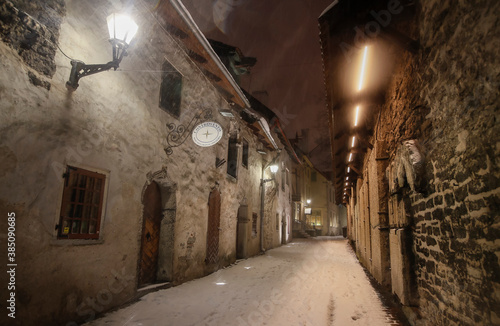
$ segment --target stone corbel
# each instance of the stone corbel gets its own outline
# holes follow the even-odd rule
[[[421,188],[422,184],[424,169],[424,157],[419,142],[416,140],[409,140],[403,142],[396,151],[396,155],[394,159],[386,169],[386,175],[388,179],[390,195],[398,193],[407,185],[412,191],[417,191]]]

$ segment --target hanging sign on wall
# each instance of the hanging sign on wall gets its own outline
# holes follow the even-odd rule
[[[193,140],[196,145],[203,147],[209,147],[214,145],[222,138],[223,132],[222,127],[218,123],[214,122],[203,122],[194,128],[192,135]]]

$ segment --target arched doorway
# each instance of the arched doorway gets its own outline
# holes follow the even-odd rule
[[[156,182],[151,182],[147,187],[143,195],[143,221],[141,243],[141,248],[139,278],[139,286],[150,284],[156,282],[157,275],[158,257],[160,234],[162,215],[162,205],[160,188]]]
[[[209,196],[209,210],[208,215],[207,238],[206,263],[209,264],[214,264],[218,263],[219,257],[219,241],[220,219],[220,210],[221,200],[220,193],[218,189],[214,189]]]

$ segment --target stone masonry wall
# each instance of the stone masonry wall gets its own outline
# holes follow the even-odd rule
[[[403,31],[409,36],[420,40],[421,48],[417,54],[404,53],[397,57],[396,69],[386,94],[386,103],[381,112],[378,138],[387,141],[389,156],[394,159],[396,150],[403,141],[413,139],[420,141],[425,160],[422,184],[413,193],[407,193],[411,201],[410,213],[418,293],[419,299],[420,318],[412,319],[412,323],[426,325],[487,325],[500,324],[500,246],[498,242],[500,235],[500,170],[499,85],[500,66],[497,52],[500,45],[500,3],[496,1],[432,1],[421,1],[418,18]]]
[[[74,325],[132,299],[137,293],[138,265],[142,227],[142,192],[150,175],[166,168],[169,179],[175,186],[175,213],[174,238],[166,242],[172,245],[174,271],[173,282],[180,283],[214,271],[205,265],[209,194],[213,187],[219,187],[221,198],[219,261],[217,268],[230,264],[236,259],[236,233],[238,208],[245,199],[250,212],[260,212],[259,182],[264,160],[271,161],[272,153],[263,158],[255,149],[258,139],[239,118],[228,119],[217,113],[218,108],[232,109],[191,60],[176,40],[154,21],[145,2],[90,1],[52,1],[0,2],[1,25],[0,62],[0,210],[4,218],[9,212],[16,212],[16,257],[18,262],[16,278],[17,320],[4,320],[6,313],[1,315],[0,324],[34,325],[55,324]],[[59,221],[64,180],[62,176],[66,165],[99,170],[107,175],[107,198],[104,206],[99,240],[58,240],[55,226]],[[107,14],[124,9],[126,4],[132,5],[131,12],[139,28],[135,43],[117,71],[106,72],[82,78],[78,89],[72,93],[64,86],[70,75],[70,60],[55,47],[56,43],[66,55],[90,63],[105,63],[111,59],[106,22]],[[185,142],[167,155],[164,148],[168,146],[169,123],[188,125],[198,110],[209,108],[215,121],[224,129],[223,138],[213,147],[201,148],[194,144],[189,135]],[[182,98],[179,118],[174,118],[160,108],[158,101],[161,82],[161,66],[166,59],[183,75]],[[248,168],[241,168],[241,149],[238,158],[238,179],[228,177],[225,165],[216,168],[216,159],[227,159],[229,133],[236,133],[247,140],[250,148]],[[27,50],[18,40],[31,32],[45,35],[46,31],[59,30],[54,36]],[[0,221],[0,250],[6,254],[5,244],[7,225],[6,217]],[[249,239],[249,252],[254,253],[259,246],[259,237]],[[61,25],[52,26],[43,19],[47,13]],[[46,87],[34,83],[30,73],[45,83]],[[5,272],[0,278],[1,283],[7,285]],[[6,293],[2,291],[2,301],[7,302]]]

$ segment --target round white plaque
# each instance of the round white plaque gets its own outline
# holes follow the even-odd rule
[[[212,122],[204,122],[195,127],[192,133],[192,137],[195,144],[202,147],[208,147],[214,145],[222,138],[223,132],[222,127],[218,123]]]

